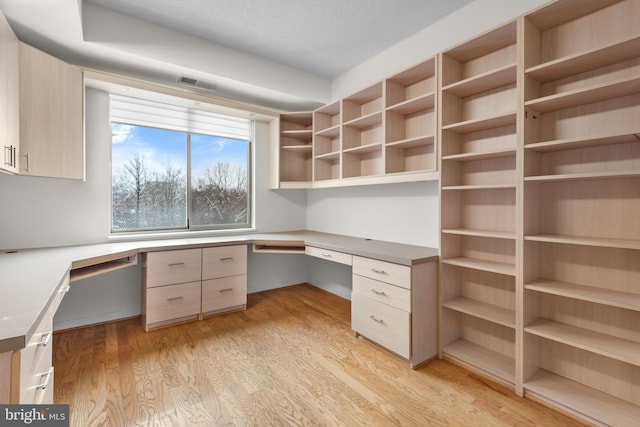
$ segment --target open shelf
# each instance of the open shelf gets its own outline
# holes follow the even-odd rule
[[[537,152],[542,152],[559,151],[580,148],[586,148],[594,146],[599,146],[621,144],[632,142],[640,142],[640,128],[635,132],[610,135],[591,135],[580,138],[569,138],[531,143],[525,145],[525,149]]]
[[[626,38],[570,55],[528,68],[525,72],[525,74],[541,83],[557,80],[584,72],[586,70],[591,70],[633,58],[637,56],[640,49],[640,34]]]
[[[511,124],[515,124],[516,120],[516,112],[507,112],[494,115],[446,125],[442,126],[442,130],[448,130],[460,133],[470,133],[495,128],[506,126]]]
[[[449,234],[483,237],[500,239],[504,239],[515,240],[516,236],[514,232],[508,232],[489,230],[479,230],[462,228],[458,229],[442,229],[442,233]]]
[[[516,275],[515,265],[511,264],[468,257],[456,257],[452,258],[441,259],[441,263],[445,264],[472,269],[496,273],[505,275],[514,276]]]
[[[640,170],[626,171],[620,170],[622,171],[604,172],[580,173],[551,175],[531,176],[525,177],[525,181],[534,182],[550,182],[571,181],[594,180],[626,178],[633,178],[640,177]]]
[[[491,304],[461,296],[453,299],[442,302],[443,307],[492,322],[510,328],[515,328],[515,311]]]
[[[507,85],[516,81],[516,65],[515,62],[498,68],[490,70],[484,73],[472,76],[463,80],[445,86],[442,90],[460,97],[464,97],[498,88],[499,87]]]
[[[631,76],[613,81],[599,84],[587,87],[568,91],[535,99],[525,102],[525,107],[540,113],[550,112],[596,102],[629,95],[635,93],[640,92],[640,77]]]
[[[545,279],[538,279],[525,284],[525,289],[531,290],[543,293],[581,300],[635,311],[640,311],[640,294],[616,291],[609,289],[605,289],[553,280]]]
[[[640,241],[636,240],[594,237],[576,236],[561,235],[543,234],[537,235],[525,235],[525,241],[534,241],[552,243],[600,247],[627,249],[640,249]]]
[[[375,112],[351,120],[344,123],[345,126],[347,126],[360,129],[370,127],[382,123],[382,112]]]
[[[515,360],[505,355],[462,339],[447,345],[443,348],[444,355],[461,362],[466,365],[469,365],[492,376],[511,383],[515,383],[515,376],[514,372],[515,366]]]
[[[581,349],[635,365],[640,366],[640,343],[593,331],[546,319],[539,318],[524,328],[525,332]]]
[[[635,426],[640,418],[640,407],[595,389],[552,373],[543,369],[539,369],[523,384],[527,393],[558,406],[570,412],[578,412],[589,417],[591,422],[595,424],[603,423],[613,426]]]
[[[475,152],[450,155],[442,156],[442,160],[469,161],[473,161],[487,159],[493,159],[505,157],[514,156],[516,152],[515,148],[506,148],[504,149],[497,149],[493,151]]]
[[[442,190],[446,191],[459,190],[466,190],[464,191],[473,190],[489,190],[510,189],[514,189],[517,187],[513,184],[495,184],[493,185],[470,185],[448,186],[442,187]]]
[[[423,110],[431,109],[434,107],[435,97],[435,92],[431,92],[396,104],[395,104],[387,108],[387,110],[395,112],[402,114],[411,114]]]

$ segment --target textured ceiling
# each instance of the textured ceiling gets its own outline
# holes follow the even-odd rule
[[[90,3],[183,32],[328,78],[333,78],[424,28],[472,0],[180,0],[84,0]]]

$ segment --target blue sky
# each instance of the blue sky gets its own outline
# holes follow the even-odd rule
[[[143,156],[148,171],[163,171],[169,164],[186,172],[186,134],[183,132],[112,123],[112,167],[114,171],[119,170],[125,162],[137,153]],[[247,150],[247,142],[213,136],[193,134],[191,140],[192,148],[192,171],[194,176],[216,161],[225,161],[246,166]]]

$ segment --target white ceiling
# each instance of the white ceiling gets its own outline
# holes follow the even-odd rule
[[[218,96],[281,109],[314,108],[327,100],[332,80],[354,67],[425,28],[473,0],[111,0],[0,0],[0,8],[21,40],[75,64],[174,84],[180,74],[215,83]]]
[[[472,0],[185,0],[177,2],[173,0],[83,0],[90,3],[183,32],[230,47],[329,78],[334,78],[367,59],[422,29]]]

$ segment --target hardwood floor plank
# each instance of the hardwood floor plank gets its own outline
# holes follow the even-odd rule
[[[155,330],[145,333],[138,318],[58,333],[54,336],[55,403],[70,403],[71,426],[453,426],[461,425],[478,426],[579,426],[578,422],[529,400],[517,397],[512,390],[477,376],[447,361],[436,360],[417,370],[410,369],[407,362],[361,338],[355,338],[350,327],[350,302],[309,285],[298,285],[249,295],[248,310]]]

